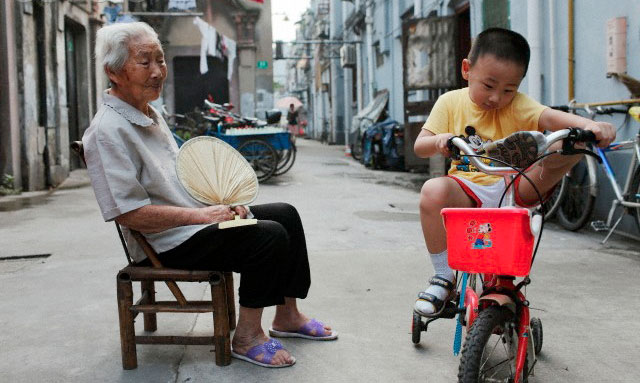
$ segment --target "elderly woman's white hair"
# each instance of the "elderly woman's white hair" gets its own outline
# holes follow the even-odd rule
[[[96,46],[95,50],[97,59],[102,65],[105,70],[108,69],[114,72],[121,71],[129,56],[129,45],[131,41],[142,37],[147,36],[155,40],[160,44],[157,33],[147,24],[143,22],[134,22],[132,23],[117,23],[106,26],[98,30],[96,38]]]

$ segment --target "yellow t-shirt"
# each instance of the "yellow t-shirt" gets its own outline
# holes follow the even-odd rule
[[[475,148],[487,142],[491,142],[505,137],[517,131],[536,131],[541,130],[538,125],[538,120],[542,112],[547,108],[519,91],[510,104],[500,109],[485,111],[471,101],[468,88],[462,88],[445,93],[438,98],[427,120],[422,128],[435,134],[448,133],[467,136],[464,129],[468,126],[474,127],[476,132],[471,146]],[[502,177],[489,175],[480,172],[466,161],[457,161],[452,161],[448,174],[464,178],[480,185],[490,185],[498,181]]]

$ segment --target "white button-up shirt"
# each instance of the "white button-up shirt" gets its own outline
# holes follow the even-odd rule
[[[110,221],[123,214],[149,204],[185,207],[204,207],[204,205],[191,197],[182,186],[178,179],[175,167],[178,147],[166,123],[156,110],[149,106],[152,118],[148,117],[140,111],[127,103],[105,91],[103,98],[103,102],[82,139],[88,171],[96,197],[105,221]],[[145,234],[146,239],[158,253],[174,248],[208,225],[190,225],[172,228],[158,233]],[[123,232],[133,260],[137,262],[143,260],[145,256],[128,229],[123,227]]]

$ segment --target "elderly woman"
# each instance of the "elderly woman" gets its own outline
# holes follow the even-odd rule
[[[239,300],[240,305],[238,323],[232,340],[233,356],[266,367],[284,367],[294,364],[295,360],[278,341],[268,338],[261,327],[263,307],[278,305],[269,333],[273,337],[298,337],[317,340],[337,339],[337,335],[331,328],[307,317],[297,310],[296,299],[306,297],[311,282],[305,239],[301,220],[295,208],[286,204],[270,204],[247,207],[206,206],[193,199],[181,186],[176,175],[175,164],[178,148],[163,118],[149,103],[160,96],[167,73],[163,50],[154,30],[144,22],[105,26],[97,32],[96,53],[112,86],[103,93],[103,102],[83,138],[87,166],[97,200],[105,221],[115,220],[124,227],[128,239],[130,235],[128,228],[141,232],[156,251],[166,267],[187,269],[233,271],[240,273]],[[257,225],[219,231],[217,223],[232,219],[235,213],[243,217],[251,213],[259,220]],[[132,240],[126,241],[133,250],[134,261],[141,263],[148,262]]]

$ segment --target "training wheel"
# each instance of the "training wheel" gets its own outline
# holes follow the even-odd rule
[[[542,349],[543,339],[543,332],[542,323],[539,318],[534,317],[530,321],[530,325],[535,347],[534,351],[537,356]]]
[[[424,327],[424,331],[426,331],[427,327],[422,325],[422,319],[420,315],[414,312],[413,315],[412,328],[411,326],[412,332],[412,342],[417,345],[420,341],[421,333],[423,331],[423,327]]]

